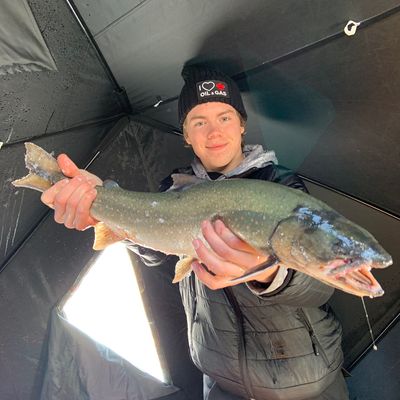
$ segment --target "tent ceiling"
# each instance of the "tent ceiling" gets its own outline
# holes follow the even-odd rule
[[[114,87],[98,59],[92,46],[82,32],[64,0],[59,0],[48,3],[44,6],[41,0],[33,0],[29,2],[35,19],[32,23],[36,23],[57,67],[56,71],[23,72],[5,75],[0,75],[0,141],[9,144],[25,139],[34,139],[35,136],[46,135],[119,114],[123,111]],[[6,13],[7,9],[2,6],[0,20],[8,18]],[[2,39],[7,43],[7,35]],[[9,40],[19,42],[14,37]]]
[[[152,120],[162,122],[178,129],[176,99],[154,108],[158,100],[172,99],[178,95],[182,84],[180,73],[183,64],[189,60],[200,60],[224,66],[227,72],[237,77],[239,83],[246,92],[245,100],[249,115],[247,142],[258,142],[276,150],[281,163],[294,169],[307,176],[400,215],[400,201],[398,197],[398,183],[400,179],[400,155],[396,143],[399,132],[400,74],[398,64],[400,25],[400,14],[388,10],[398,11],[398,1],[388,0],[362,2],[330,1],[285,2],[269,0],[239,1],[223,0],[217,2],[188,0],[144,1],[124,1],[112,6],[105,1],[77,0],[75,2],[120,85],[126,89],[133,109]],[[364,22],[353,37],[343,35],[343,28],[350,19]]]
[[[181,85],[180,70],[185,62],[194,58],[226,64],[227,73],[233,74],[254,68],[263,63],[269,62],[327,37],[341,32],[349,19],[360,21],[365,20],[398,5],[398,0],[385,0],[362,2],[351,2],[343,0],[333,2],[314,0],[300,2],[296,1],[262,0],[244,1],[221,0],[217,2],[210,0],[176,0],[152,1],[126,0],[111,4],[105,0],[74,0],[77,6],[118,81],[127,91],[134,109],[156,104],[158,97],[165,99],[178,95]]]
[[[18,2],[6,1],[0,8],[0,25],[4,28],[1,20],[6,20],[19,10],[30,6],[34,19],[29,14],[24,23],[43,38],[43,44],[47,47],[58,69],[28,72],[24,70],[0,75],[0,137],[1,159],[0,178],[3,183],[0,192],[0,202],[2,213],[0,213],[0,270],[42,217],[46,211],[38,202],[34,193],[14,189],[9,183],[14,179],[27,173],[23,165],[24,141],[34,141],[47,148],[59,152],[66,151],[81,165],[85,165],[90,159],[101,140],[110,130],[124,111],[120,98],[96,54],[90,41],[86,38],[64,0],[58,0],[45,5],[41,0],[33,0],[28,3],[24,0]],[[30,49],[30,44],[13,31],[13,36],[3,35],[1,41],[3,49],[7,50],[7,45],[14,46],[14,52],[18,51],[18,43],[24,42],[24,57],[28,58],[31,50],[32,62],[37,53],[36,48]],[[10,49],[8,56],[13,54]]]

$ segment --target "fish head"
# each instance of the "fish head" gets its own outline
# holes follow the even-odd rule
[[[370,271],[374,268],[384,268],[392,264],[392,258],[368,231],[350,221],[333,210],[317,209],[312,209],[305,207],[298,207],[293,215],[279,223],[270,241],[273,251],[283,264],[312,276],[327,284],[352,294],[359,296],[377,297],[383,295],[383,290]]]

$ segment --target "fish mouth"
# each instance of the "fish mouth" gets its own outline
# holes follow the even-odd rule
[[[383,295],[384,291],[371,272],[372,268],[383,268],[391,264],[384,265],[381,263],[376,263],[359,259],[337,259],[326,265],[323,268],[327,279],[331,284],[347,292],[361,297],[365,296],[374,297],[378,297]]]

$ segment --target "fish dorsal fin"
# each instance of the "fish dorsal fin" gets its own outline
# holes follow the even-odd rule
[[[98,222],[94,227],[95,233],[95,237],[93,247],[94,250],[102,250],[108,246],[112,244],[120,241],[126,238],[117,234],[109,228],[106,224],[102,222]]]
[[[197,177],[193,175],[183,174],[178,173],[176,174],[172,174],[171,177],[173,181],[173,185],[167,190],[169,191],[173,190],[176,191],[182,191],[201,183],[208,182],[205,180]]]

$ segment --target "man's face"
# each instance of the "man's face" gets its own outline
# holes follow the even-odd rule
[[[219,102],[208,102],[195,106],[188,114],[184,122],[185,132],[185,139],[187,143],[191,145],[195,154],[199,157],[207,171],[226,173],[238,166],[243,158],[241,146],[241,138],[245,128],[242,125],[238,114],[234,108],[227,104]]]

